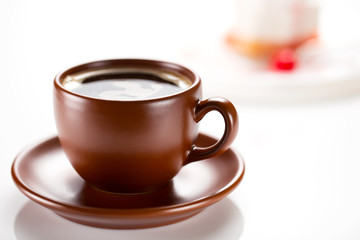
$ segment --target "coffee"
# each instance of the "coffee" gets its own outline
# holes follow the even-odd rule
[[[138,73],[127,73],[103,74],[90,76],[83,78],[75,77],[67,79],[63,84],[65,88],[77,94],[94,98],[109,100],[135,100],[152,99],[166,96],[178,93],[189,87],[190,84],[185,79],[175,75],[168,74],[164,75],[170,80],[166,80],[154,74],[145,74],[140,72]]]

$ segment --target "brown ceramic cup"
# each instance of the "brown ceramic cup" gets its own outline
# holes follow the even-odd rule
[[[197,74],[185,67],[172,63],[162,61],[135,59],[114,59],[87,63],[70,68],[58,74],[54,81],[54,108],[59,140],[64,151],[73,167],[82,178],[93,187],[106,191],[122,193],[140,193],[155,190],[167,184],[180,170],[186,164],[215,156],[222,153],[228,149],[235,138],[238,127],[238,119],[235,107],[228,100],[221,98],[210,98],[202,101],[201,79]],[[123,100],[107,100],[81,95],[73,92],[64,87],[64,83],[70,78],[82,76],[91,76],[114,75],[125,72],[135,74],[157,75],[162,78],[170,73],[185,79],[191,84],[177,93],[151,99]],[[223,137],[211,146],[205,147],[197,147],[194,143],[198,135],[198,123],[206,114],[213,110],[217,111],[224,117],[225,127]]]

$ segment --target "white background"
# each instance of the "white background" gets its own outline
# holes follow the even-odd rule
[[[252,105],[241,102],[235,102],[239,114],[240,129],[233,147],[243,155],[246,163],[246,173],[243,181],[229,197],[198,215],[183,222],[158,228],[142,230],[108,230],[86,227],[62,219],[51,212],[36,205],[21,194],[13,184],[10,174],[11,163],[16,155],[23,147],[43,138],[56,134],[52,105],[52,81],[56,73],[65,68],[80,63],[99,59],[131,57],[152,58],[182,62],[178,57],[181,49],[195,42],[202,42],[226,32],[234,18],[233,1],[211,1],[199,0],[167,1],[163,0],[95,1],[42,1],[0,0],[0,230],[1,239],[36,240],[63,239],[246,239],[360,239],[360,153],[359,149],[360,135],[360,96],[345,97],[340,99],[307,103],[271,105]],[[328,44],[334,47],[344,44],[355,44],[360,38],[358,28],[360,22],[355,11],[351,1],[332,2],[333,14],[331,27],[323,32]],[[202,124],[201,131],[217,136],[221,135],[223,121],[215,113],[206,118]],[[226,98],[226,87],[219,82],[218,87]],[[215,89],[206,90],[206,79],[204,79],[205,95]],[[201,74],[207,75],[205,69]]]

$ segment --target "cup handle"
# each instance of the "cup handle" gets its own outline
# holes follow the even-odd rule
[[[222,138],[212,145],[207,147],[199,147],[194,145],[189,153],[184,165],[192,162],[204,159],[213,157],[222,153],[226,151],[230,146],[234,140],[236,136],[238,129],[238,118],[236,110],[233,104],[229,101],[223,98],[215,97],[217,98],[211,98],[198,102],[194,112],[194,118],[196,122],[198,122],[203,119],[204,116],[211,111],[216,110],[223,116],[225,124],[225,129]]]

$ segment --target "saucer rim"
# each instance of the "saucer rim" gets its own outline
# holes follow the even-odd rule
[[[202,209],[219,201],[229,194],[239,185],[243,178],[245,171],[245,164],[242,156],[237,151],[232,148],[230,148],[224,152],[232,151],[235,155],[239,163],[237,172],[233,178],[223,187],[211,194],[208,194],[204,196],[188,202],[166,206],[162,206],[139,208],[131,208],[127,209],[115,208],[106,208],[77,205],[58,201],[42,195],[36,192],[21,179],[19,172],[18,166],[27,154],[40,145],[53,141],[58,141],[58,135],[53,135],[37,141],[22,150],[14,159],[11,169],[11,174],[17,188],[26,196],[33,201],[50,209],[56,212],[73,212],[84,213],[84,211],[91,214],[99,214],[128,216],[141,215],[153,215],[158,213],[171,212],[171,213],[180,212],[198,209]],[[213,137],[202,133],[198,134],[213,139]],[[206,161],[206,159],[201,161]]]

